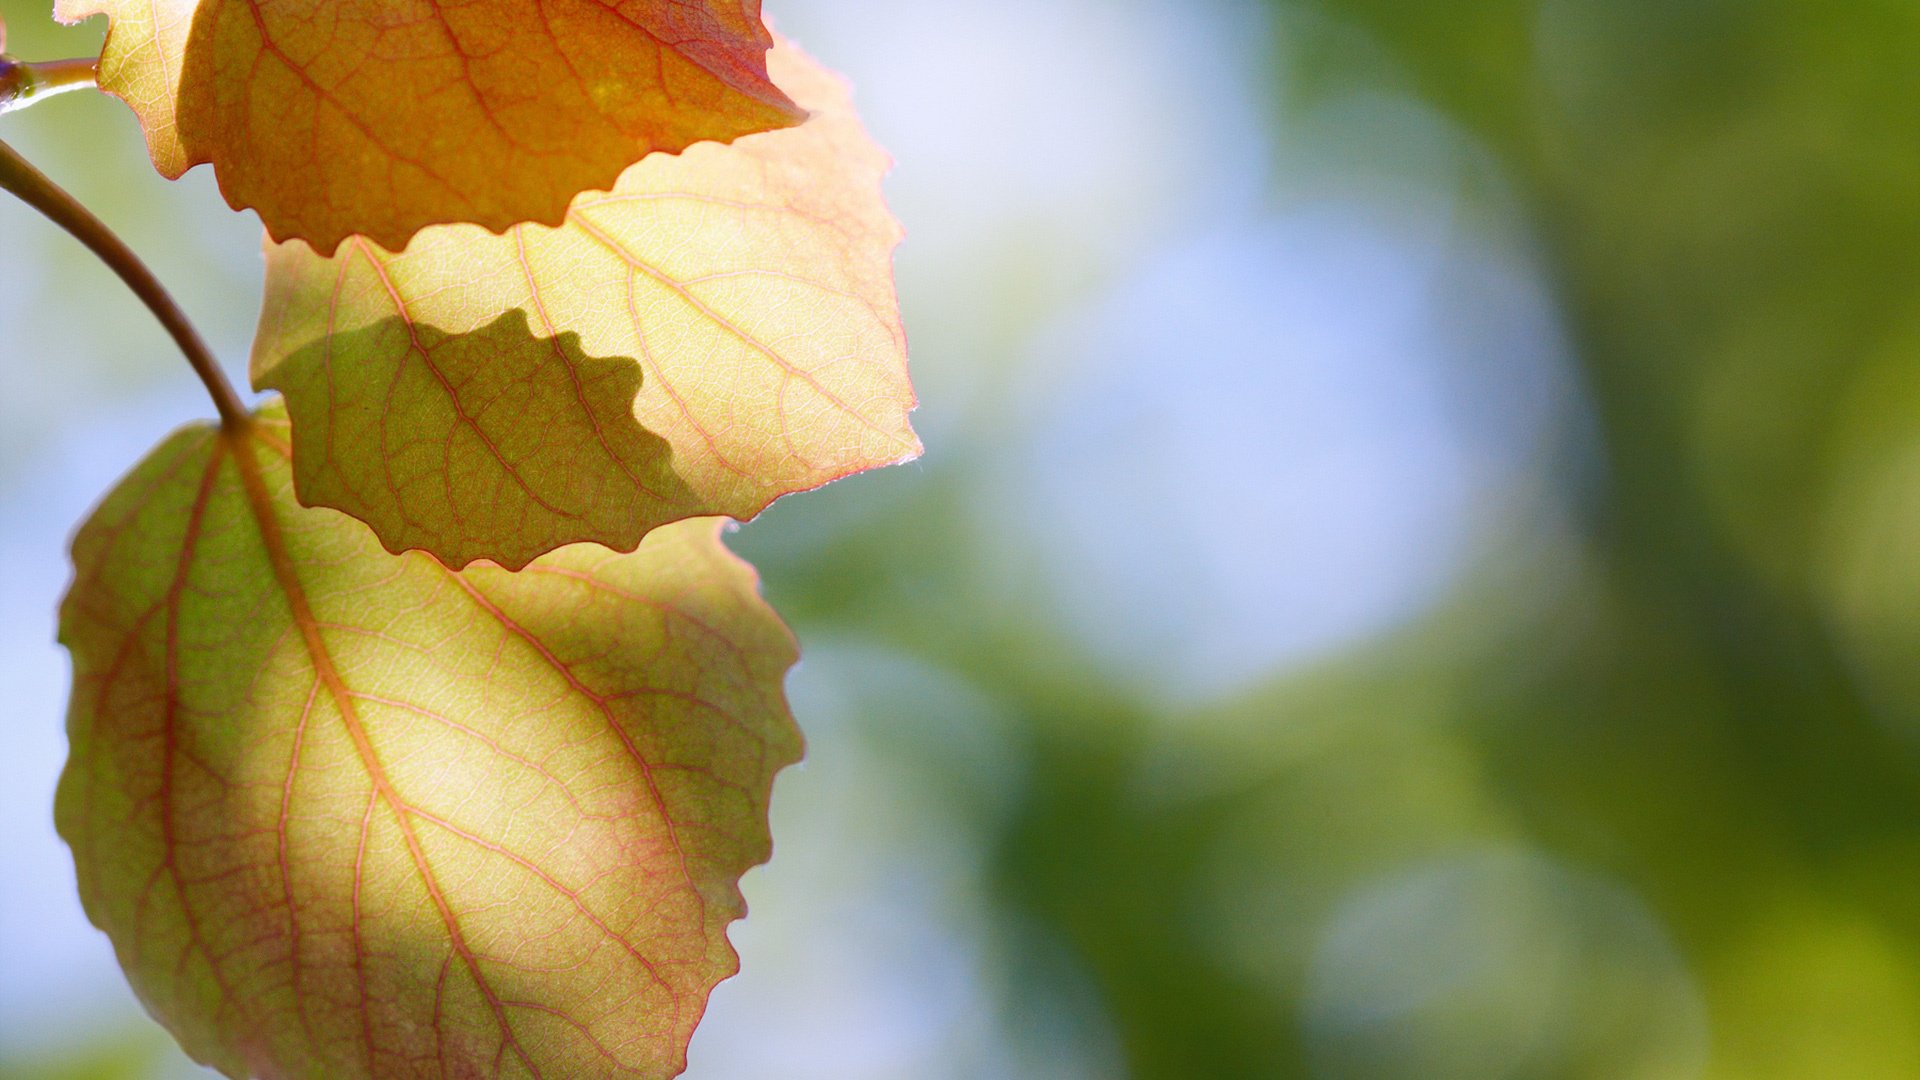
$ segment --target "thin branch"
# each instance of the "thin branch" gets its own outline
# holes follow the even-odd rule
[[[45,98],[71,90],[93,87],[96,83],[98,61],[95,57],[36,62],[18,61],[0,54],[0,114],[18,110]]]
[[[60,188],[4,142],[0,140],[0,188],[10,191],[77,238],[107,264],[156,316],[181,349],[213,399],[223,425],[230,432],[242,431],[250,424],[249,413],[208,347],[174,300],[145,265],[109,228],[66,191]]]

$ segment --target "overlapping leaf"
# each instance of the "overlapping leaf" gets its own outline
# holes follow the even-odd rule
[[[763,57],[770,41],[755,0],[56,0],[63,20],[106,13],[112,22],[100,70],[101,86],[129,101],[142,119],[156,166],[170,178],[210,161],[230,203],[255,209],[276,238],[301,237],[328,253],[348,235],[361,234],[397,250],[423,225],[469,221],[497,231],[524,221],[558,222],[575,194],[607,187],[621,171],[651,151],[678,151],[700,140],[725,140],[794,123],[804,115],[767,79]]]
[[[642,429],[631,415],[641,373],[630,359],[594,359],[581,353],[574,333],[543,339],[531,335],[525,313],[515,310],[471,333],[453,335],[393,318],[317,341],[277,370],[271,385],[286,395],[295,425],[297,488],[303,503],[343,508],[379,525],[390,550],[425,548],[456,568],[485,557],[512,569],[571,541],[603,540],[631,550],[646,525],[699,514],[696,500],[672,469],[667,443]]]
[[[269,247],[267,301],[253,360],[254,383],[286,393],[295,416],[296,472],[301,499],[365,519],[392,550],[420,547],[457,566],[481,556],[511,567],[563,543],[589,539],[626,551],[651,527],[695,513],[750,517],[775,498],[919,452],[907,418],[913,404],[890,261],[900,233],[879,192],[888,160],[859,126],[843,83],[786,43],[768,57],[776,81],[814,114],[803,126],[644,161],[625,172],[611,193],[582,196],[561,227],[520,226],[499,237],[466,225],[425,230],[398,256],[356,239],[325,259],[300,242]],[[631,418],[644,432],[624,434],[606,408],[614,369],[585,357],[632,360],[640,383]],[[502,334],[501,318],[525,311],[530,334]],[[475,340],[491,340],[497,361],[482,360]],[[345,413],[330,428],[308,417]]]
[[[724,929],[743,912],[736,879],[768,854],[766,803],[772,774],[799,754],[780,684],[794,653],[785,632],[756,596],[751,573],[719,547],[715,522],[690,522],[657,532],[633,555],[581,545],[548,555],[517,575],[487,567],[456,574],[425,555],[387,555],[357,521],[293,502],[283,420],[271,413],[249,433],[192,428],[170,439],[110,496],[75,540],[76,580],[62,611],[62,637],[75,658],[71,759],[58,793],[57,824],[74,849],[86,910],[108,932],[140,997],[194,1055],[234,1077],[330,1080],[516,1076],[664,1077],[676,1074],[711,986],[736,968]]]

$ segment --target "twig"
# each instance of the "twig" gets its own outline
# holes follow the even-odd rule
[[[249,413],[202,338],[160,282],[123,241],[69,193],[51,181],[4,142],[0,140],[0,187],[15,194],[82,242],[113,270],[156,316],[181,349],[211,396],[225,428],[231,432],[243,431],[250,423]]]

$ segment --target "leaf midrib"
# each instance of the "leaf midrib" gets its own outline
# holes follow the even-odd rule
[[[506,1015],[503,1001],[486,977],[429,864],[405,803],[392,783],[358,715],[357,708],[326,647],[273,510],[272,500],[254,455],[257,436],[251,427],[237,431],[222,430],[220,438],[229,446],[270,565],[317,674],[333,700],[379,799],[394,817],[413,864],[443,922],[450,941],[494,1015],[505,1042],[537,1080],[541,1080],[542,1072],[518,1039]]]

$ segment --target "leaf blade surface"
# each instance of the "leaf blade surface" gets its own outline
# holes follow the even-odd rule
[[[627,551],[653,526],[695,513],[751,518],[775,498],[919,453],[908,417],[915,403],[892,277],[892,251],[902,236],[879,191],[890,162],[861,127],[844,83],[784,42],[768,58],[775,79],[813,114],[802,126],[648,159],[628,170],[610,193],[582,196],[562,227],[519,226],[498,237],[468,225],[427,229],[400,255],[357,240],[325,259],[300,242],[269,246],[267,296],[253,358],[254,385],[284,392],[296,416],[295,454],[301,498],[367,520],[391,550],[421,547],[456,565],[481,556],[511,567],[563,542],[588,539]],[[519,469],[460,432],[455,416],[484,416],[498,399],[456,379],[425,376],[438,344],[488,334],[511,312],[525,312],[529,334],[489,353],[550,391],[554,408],[539,412],[550,443],[579,448],[543,469]],[[629,419],[659,444],[645,463],[653,482],[623,482],[600,443],[623,425],[570,387],[582,381],[582,354],[631,362],[639,384]],[[368,438],[326,441],[314,416],[342,401],[356,401]],[[399,441],[417,450],[419,467],[396,484],[381,448]],[[500,414],[493,440],[510,439],[511,417]]]
[[[800,752],[779,684],[794,655],[789,637],[757,597],[751,573],[720,547],[713,521],[664,529],[633,555],[569,547],[514,575],[487,566],[456,574],[425,555],[389,556],[356,521],[293,502],[281,425],[270,412],[254,434],[233,438],[203,427],[178,434],[130,475],[75,538],[76,582],[63,607],[62,638],[75,655],[71,758],[58,793],[56,823],[74,850],[88,915],[109,934],[140,997],[196,1057],[235,1077],[676,1076],[711,986],[738,968],[724,928],[744,912],[736,881],[769,853],[765,806],[773,775]]]
[[[68,22],[103,13],[112,21],[99,73],[102,87],[126,100],[141,118],[156,167],[171,179],[200,163],[211,163],[231,205],[258,210],[273,237],[302,237],[326,252],[357,233],[397,250],[424,225],[465,220],[498,231],[524,221],[556,222],[578,192],[605,188],[625,168],[652,151],[677,152],[698,141],[730,139],[795,123],[804,115],[767,79],[763,56],[771,40],[753,0],[137,0],[58,0],[57,14]]]

